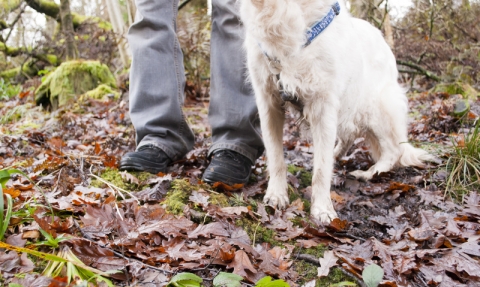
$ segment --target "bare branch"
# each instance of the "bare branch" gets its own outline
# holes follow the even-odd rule
[[[431,79],[436,81],[440,81],[441,80],[439,76],[438,76],[432,72],[425,69],[420,66],[419,65],[409,61],[396,60],[397,64],[411,68],[415,70],[420,74],[425,76]]]

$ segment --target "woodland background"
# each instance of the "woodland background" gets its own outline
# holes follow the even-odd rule
[[[480,282],[480,155],[479,117],[480,111],[480,2],[476,0],[414,0],[409,7],[397,12],[394,0],[353,0],[347,2],[352,14],[368,21],[381,30],[396,56],[401,83],[408,89],[411,122],[409,126],[410,141],[438,156],[439,162],[421,169],[406,168],[379,175],[367,183],[349,179],[347,173],[358,168],[366,169],[373,163],[361,138],[347,155],[336,163],[331,195],[341,218],[324,227],[309,216],[312,148],[309,142],[299,137],[295,119],[289,118],[285,126],[284,143],[288,166],[290,206],[281,212],[261,202],[266,186],[265,158],[257,160],[250,182],[242,188],[220,185],[208,186],[199,181],[205,166],[210,133],[208,124],[210,19],[207,2],[202,0],[181,1],[177,33],[183,49],[187,80],[184,112],[196,135],[195,149],[184,159],[174,163],[167,174],[130,173],[117,171],[117,164],[123,154],[134,149],[134,131],[128,115],[128,75],[131,58],[125,35],[135,15],[134,0],[0,0],[0,286],[7,286],[225,286],[425,286],[478,286]]]

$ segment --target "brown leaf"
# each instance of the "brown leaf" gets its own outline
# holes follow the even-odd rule
[[[348,222],[346,221],[348,220],[342,220],[338,218],[335,218],[329,225],[328,227],[333,229],[337,232],[345,230],[346,227]]]
[[[24,231],[22,235],[22,239],[38,239],[40,236],[40,232],[37,230],[27,230],[29,231]]]
[[[3,189],[3,193],[5,194],[9,194],[14,199],[18,197],[21,193],[22,192],[18,189],[16,189],[12,187],[8,188]]]
[[[260,254],[260,258],[261,262],[258,269],[266,274],[279,277],[285,273],[285,268],[281,268],[284,261],[280,259],[275,257],[270,251],[266,251],[263,247],[261,249],[257,248],[257,250]]]
[[[335,256],[333,251],[328,251],[328,250],[324,252],[324,254],[323,258],[319,258],[320,266],[319,268],[318,266],[318,277],[323,277],[328,276],[329,272],[330,272],[330,268],[337,265],[337,260],[338,260],[337,256]]]
[[[309,248],[318,246],[320,243],[312,239],[305,240],[301,239],[297,239],[296,241],[296,245],[303,248]]]
[[[166,251],[170,257],[174,259],[178,259],[180,258],[186,261],[195,261],[200,259],[204,256],[196,250],[194,249],[188,249],[185,247],[185,243],[184,241],[178,244],[177,244],[171,248],[167,249]]]
[[[391,182],[389,188],[388,186],[387,192],[391,192],[397,190],[401,191],[402,192],[407,192],[415,189],[415,186],[410,185],[398,182]]]
[[[464,252],[464,253],[476,256],[480,256],[480,246],[479,244],[480,240],[480,236],[478,235],[474,236],[473,236],[468,239],[468,242],[463,243],[460,247],[462,252]]]
[[[22,238],[22,235],[24,234],[14,234],[7,237],[6,242],[7,243],[11,245],[20,247],[24,247],[27,241],[26,239]]]
[[[409,252],[396,257],[396,258],[393,263],[394,265],[395,270],[402,274],[410,274],[412,270],[417,268],[417,265],[415,261],[416,260],[414,252]]]
[[[201,236],[202,237],[209,238],[212,236],[223,236],[227,237],[229,236],[229,232],[225,229],[222,223],[218,222],[214,222],[206,225],[201,224],[194,230],[188,234],[188,238],[193,239],[195,239]]]
[[[226,213],[229,214],[241,215],[241,213],[248,213],[249,211],[247,207],[243,206],[237,206],[233,207],[224,207],[220,209],[221,211]]]
[[[102,158],[103,165],[106,167],[112,168],[116,168],[117,166],[117,160],[115,156],[109,155],[103,155]]]
[[[227,245],[229,246],[221,247],[220,250],[220,259],[226,262],[230,262],[234,259],[235,255],[235,248],[231,247],[231,245]]]
[[[220,189],[222,190],[231,191],[239,189],[243,187],[245,185],[243,184],[238,184],[230,185],[220,182],[216,182],[211,186],[214,188]]]
[[[95,145],[94,150],[95,155],[99,155],[102,150],[102,149],[99,143],[95,142],[94,147]]]
[[[242,250],[238,250],[235,252],[235,256],[233,261],[227,265],[227,268],[234,268],[233,273],[239,275],[243,277],[247,277],[248,275],[246,271],[248,271],[252,273],[257,273],[257,269],[253,266],[246,252]]]

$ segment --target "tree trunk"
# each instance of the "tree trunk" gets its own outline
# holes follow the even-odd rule
[[[128,24],[130,27],[133,23],[135,18],[136,11],[136,7],[134,1],[135,0],[126,0],[127,8],[128,20]]]
[[[118,38],[117,44],[121,60],[124,67],[129,67],[129,58],[127,46],[124,35],[127,29],[123,20],[118,0],[105,0],[108,13],[114,32],[117,34]]]
[[[385,35],[384,36],[387,43],[393,51],[394,47],[394,45],[393,30],[390,19],[390,16],[388,12],[386,12],[385,18],[383,26],[384,26],[384,31]]]
[[[74,34],[74,28],[72,19],[72,15],[70,9],[70,4],[69,0],[60,0],[60,13],[62,28],[62,30],[66,38],[66,60],[72,60],[77,59],[78,54],[75,43]]]

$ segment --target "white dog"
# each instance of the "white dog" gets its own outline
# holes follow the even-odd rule
[[[283,208],[288,204],[286,166],[283,156],[282,138],[286,98],[295,97],[294,106],[301,107],[304,118],[310,126],[314,149],[311,214],[326,224],[337,217],[330,196],[330,187],[333,170],[334,158],[345,154],[357,137],[364,137],[376,164],[366,171],[358,170],[350,173],[357,178],[367,180],[377,173],[389,171],[396,166],[421,166],[423,161],[434,159],[429,154],[407,143],[407,100],[405,92],[397,82],[397,71],[395,57],[378,30],[365,21],[351,17],[342,1],[330,0],[241,0],[241,17],[247,31],[245,42],[249,72],[259,111],[270,179],[264,202]],[[283,98],[279,90],[286,91]]]

